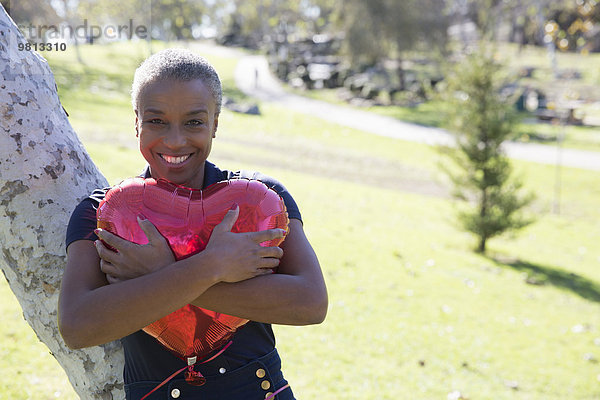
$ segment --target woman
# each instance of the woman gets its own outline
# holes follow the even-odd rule
[[[280,247],[261,247],[260,243],[284,235],[279,229],[248,233],[232,233],[231,229],[238,216],[239,208],[231,209],[215,228],[205,250],[184,260],[175,261],[166,241],[149,221],[140,216],[138,220],[149,241],[148,245],[136,245],[102,230],[96,230],[95,210],[107,189],[96,191],[79,205],[72,215],[67,235],[67,260],[59,302],[59,327],[66,344],[72,348],[87,347],[121,339],[125,354],[124,376],[127,399],[140,399],[185,364],[140,329],[187,304],[248,319],[249,323],[234,335],[233,344],[214,360],[194,367],[208,379],[203,386],[189,386],[178,375],[151,394],[148,399],[180,398],[185,399],[294,399],[293,394],[282,374],[270,324],[306,325],[323,322],[327,308],[327,294],[319,262],[304,233],[298,207],[286,189],[274,179],[256,173],[252,175],[274,189],[284,198],[290,219],[288,235]],[[190,188],[201,189],[224,179],[239,177],[236,173],[221,170],[207,160],[217,130],[222,94],[220,81],[214,68],[203,59],[186,50],[171,49],[154,54],[136,70],[132,90],[132,101],[136,117],[135,125],[141,152],[148,164],[144,176],[165,179]],[[119,251],[115,252],[106,248],[98,238]],[[278,266],[278,274],[269,273]]]

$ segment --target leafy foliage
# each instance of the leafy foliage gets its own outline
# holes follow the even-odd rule
[[[474,22],[482,37],[496,37],[499,26],[503,23],[510,27],[509,40],[523,44],[547,45],[552,42],[559,49],[563,51],[598,51],[600,48],[594,36],[600,21],[600,6],[596,0],[529,0],[513,1],[491,0],[467,0],[463,2],[453,1],[447,2],[451,13],[456,16],[462,16]]]
[[[373,63],[386,58],[399,59],[403,52],[417,48],[424,43],[443,48],[446,42],[446,33],[449,21],[445,12],[445,6],[443,0],[409,1],[381,0],[366,1],[358,0],[336,1],[337,18],[346,36],[346,50],[354,61]]]
[[[502,67],[494,58],[490,51],[483,49],[467,56],[465,60],[456,65],[449,75],[445,98],[447,105],[447,126],[455,134],[456,148],[446,147],[445,152],[458,168],[450,169],[448,173],[454,185],[454,194],[457,198],[471,203],[472,207],[460,211],[458,217],[464,229],[476,235],[479,240],[477,251],[485,252],[487,240],[506,231],[520,229],[532,222],[522,216],[519,211],[533,200],[532,195],[521,195],[522,184],[520,180],[511,176],[512,171],[510,163],[503,151],[502,144],[511,137],[515,123],[511,97],[508,92]]]
[[[36,2],[28,0],[15,1],[7,0],[0,0],[0,3],[11,17],[17,25],[36,24],[51,24],[60,22],[60,19],[55,10],[50,4],[50,2],[44,1]]]

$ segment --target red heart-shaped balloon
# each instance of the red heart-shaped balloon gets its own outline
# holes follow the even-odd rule
[[[288,229],[288,219],[284,202],[278,194],[259,181],[244,179],[236,179],[219,182],[203,190],[197,190],[183,187],[162,179],[131,178],[112,188],[107,192],[97,211],[98,226],[129,241],[140,244],[149,243],[136,218],[141,214],[152,222],[167,240],[177,260],[185,258],[204,250],[214,227],[221,222],[228,210],[236,203],[240,209],[239,216],[231,232],[251,232],[274,228]],[[165,347],[184,359],[195,357],[201,358],[225,344],[239,327],[243,326],[248,320],[204,309],[189,304],[147,326],[143,330],[155,338]],[[282,238],[260,243],[264,246],[276,246],[283,242]]]

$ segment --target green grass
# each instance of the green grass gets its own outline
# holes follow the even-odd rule
[[[2,316],[2,324],[0,324],[0,370],[2,374],[0,378],[0,399],[37,399],[41,400],[60,399],[73,399],[77,398],[64,372],[50,353],[47,347],[38,340],[34,332],[24,320],[19,304],[10,289],[3,277],[0,281],[0,312]]]
[[[500,55],[512,68],[517,69],[523,67],[535,67],[533,78],[539,81],[550,81],[554,80],[551,62],[545,47],[526,46],[520,50],[518,45],[512,44],[502,44],[500,48]],[[557,50],[555,54],[556,60],[556,65],[559,70],[572,69],[578,70],[581,74],[581,79],[568,82],[572,89],[600,85],[600,72],[597,67],[600,62],[600,54],[594,53],[587,54],[563,52]],[[592,99],[600,99],[596,93]]]
[[[533,124],[523,122],[517,125],[517,140],[524,142],[533,142],[554,145],[558,145],[559,140],[561,146],[568,148],[597,151],[600,151],[600,127],[592,126],[578,126],[547,123],[537,123]],[[528,116],[524,121],[532,119]]]
[[[258,169],[283,181],[300,205],[308,237],[319,255],[329,289],[330,305],[328,317],[322,325],[305,327],[275,326],[285,373],[299,399],[446,399],[450,392],[459,391],[469,399],[595,399],[600,397],[600,333],[600,208],[600,176],[595,172],[564,168],[561,177],[560,215],[553,212],[556,196],[554,167],[515,161],[515,171],[523,176],[526,187],[538,195],[528,212],[538,220],[518,235],[492,239],[488,257],[472,253],[475,240],[455,227],[453,213],[456,205],[444,195],[448,185],[436,166],[440,156],[436,150],[422,145],[374,136],[288,111],[278,105],[261,104],[262,116],[239,115],[224,110],[210,160],[227,169]],[[23,321],[17,305],[4,284],[0,285],[2,310],[11,323],[0,326],[1,371],[0,398],[21,398],[23,385],[29,388],[28,399],[52,399],[55,391],[70,399],[57,365]],[[63,102],[70,104],[71,121],[96,163],[112,183],[138,172],[143,166],[129,127],[132,122],[124,94],[102,89],[97,99],[123,95],[122,102],[106,108],[122,118],[122,140],[115,149],[113,132],[105,127],[103,114],[95,115],[95,125],[78,116],[87,108],[94,117],[95,102],[85,104],[63,97]],[[225,66],[224,80],[229,80],[234,60],[215,57],[213,61]],[[73,87],[70,96],[85,96],[86,88]],[[40,379],[31,385],[31,376]]]

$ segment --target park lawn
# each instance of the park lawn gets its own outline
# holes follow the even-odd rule
[[[0,324],[0,369],[2,373],[0,377],[0,399],[4,400],[21,399],[37,399],[41,400],[62,399],[77,399],[75,393],[68,381],[67,376],[53,357],[46,346],[38,340],[34,332],[24,320],[22,312],[18,302],[10,290],[6,280],[2,277],[0,281],[0,312],[2,316],[2,324]]]
[[[374,136],[295,113],[272,104],[261,104],[261,117],[222,112],[211,160],[228,169],[258,169],[283,181],[302,208],[305,229],[320,258],[329,290],[330,304],[328,317],[322,325],[305,327],[275,326],[285,374],[299,399],[444,399],[455,390],[472,399],[592,399],[600,397],[600,275],[599,222],[600,178],[596,172],[564,168],[561,173],[560,215],[552,211],[555,201],[555,167],[515,161],[516,172],[522,175],[527,189],[536,192],[537,199],[527,212],[538,220],[517,235],[492,239],[488,257],[473,253],[474,238],[456,228],[453,213],[457,205],[447,197],[446,178],[436,169],[440,154],[427,146]],[[25,385],[30,399],[73,398],[56,364],[23,321],[17,303],[2,282],[0,289],[1,304],[12,323],[0,326],[0,366],[4,373],[0,380],[0,398],[20,398]],[[89,125],[78,115],[87,105],[71,101],[71,121],[98,166],[112,183],[138,172],[143,167],[132,133],[115,146],[114,138]],[[97,123],[102,127],[102,114]]]
[[[517,125],[518,135],[517,141],[528,142],[534,142],[569,148],[584,150],[600,151],[600,126],[581,126],[565,125],[549,123],[530,123],[531,118],[525,118],[522,122]]]
[[[382,184],[387,178],[403,182],[405,171],[417,171],[443,185],[443,178],[435,173],[439,152],[424,146],[376,137],[287,112],[276,106],[264,105],[262,118],[224,114],[214,152],[218,162],[236,168],[257,168],[281,178],[296,197],[304,213],[306,230],[320,255],[330,292],[330,312],[326,323],[315,327],[277,327],[280,350],[286,355],[287,374],[303,398],[442,398],[455,389],[472,398],[583,399],[598,396],[598,369],[595,360],[599,353],[598,309],[600,274],[595,267],[600,260],[597,197],[600,178],[596,172],[562,169],[561,215],[553,215],[555,167],[515,161],[515,168],[538,198],[529,211],[539,220],[515,238],[501,238],[491,242],[490,258],[471,253],[474,239],[456,229],[453,219],[454,204],[445,197],[416,195],[412,186],[396,187]],[[368,171],[360,158],[405,166],[394,173],[377,169]],[[337,176],[328,176],[327,169],[336,170]],[[331,162],[320,167],[323,157]]]

